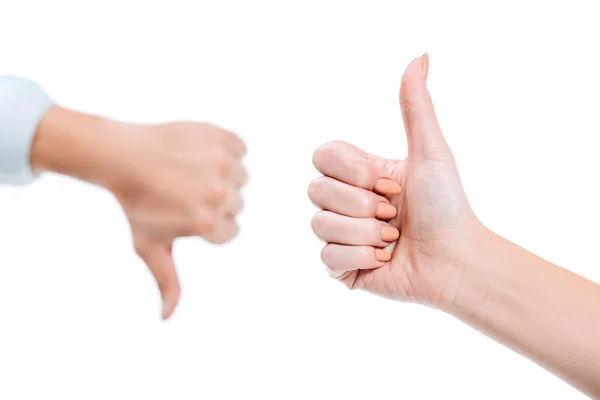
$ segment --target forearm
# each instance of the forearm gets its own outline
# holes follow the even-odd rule
[[[573,273],[552,264],[489,231],[485,231],[472,246],[476,250],[466,259],[458,293],[451,313],[473,327],[530,358],[588,394],[600,398],[600,286]]]
[[[129,170],[132,166],[128,165],[131,158],[126,155],[132,147],[131,138],[125,131],[130,131],[132,126],[99,117],[85,114],[54,106],[45,114],[40,123],[35,134],[31,150],[31,168],[36,172],[48,171],[70,176],[106,187],[112,185],[112,180],[119,176],[119,171]]]

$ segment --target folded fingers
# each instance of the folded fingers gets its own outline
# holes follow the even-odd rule
[[[348,143],[340,142],[332,142],[321,146],[316,150],[313,156],[313,162],[318,171],[325,175],[350,185],[369,190],[373,190],[384,195],[394,195],[400,193],[401,189],[399,184],[393,180],[392,176],[383,169],[380,165],[376,165],[372,160],[373,156],[371,156],[359,148]]]
[[[237,215],[242,211],[244,203],[240,189],[231,186],[225,189],[223,193],[219,194],[219,202],[205,208],[203,212],[199,214],[196,219],[196,223],[192,225],[192,231],[187,233],[193,236],[198,235],[202,236],[211,243],[220,244],[227,242],[235,237],[239,231],[239,227],[236,221]]]
[[[321,253],[321,258],[323,262],[330,271],[336,274],[354,270],[369,269],[379,268],[391,259],[391,255],[383,249],[379,249],[369,246],[351,246],[336,244],[327,244],[323,249]]]
[[[205,239],[212,243],[217,244],[222,244],[227,242],[233,239],[237,235],[239,231],[239,227],[235,220],[226,216],[219,216],[213,227],[213,229],[203,235]]]
[[[397,212],[396,208],[390,204],[387,199],[371,191],[344,183],[329,177],[321,177],[314,180],[310,185],[308,191],[309,196],[312,202],[321,209],[352,217],[361,218],[375,217],[384,220],[388,220],[396,216]]]
[[[385,247],[399,238],[401,232],[396,228],[392,227],[388,224],[373,218],[353,218],[327,211],[322,211],[314,216],[312,222],[312,228],[316,235],[325,242],[349,245],[363,245],[379,247]]]
[[[324,211],[319,212],[312,220],[312,226],[316,235],[328,244],[322,250],[322,259],[332,276],[342,279],[351,271],[379,268],[392,259],[390,251],[400,236],[399,230],[385,222],[396,217],[399,211],[385,196],[392,196],[401,193],[401,186],[388,171],[388,161],[369,154],[357,147],[345,142],[331,142],[318,148],[313,157],[314,165],[324,176],[314,180],[309,187],[308,194],[313,203]],[[395,176],[400,176],[397,169],[394,169]],[[401,164],[397,161],[394,168]]]
[[[239,189],[229,188],[226,198],[219,211],[225,215],[226,217],[233,218],[242,211],[244,204],[243,200],[242,195]]]

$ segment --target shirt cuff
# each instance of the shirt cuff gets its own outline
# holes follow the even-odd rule
[[[0,76],[0,183],[23,185],[32,181],[35,177],[32,171],[30,161],[30,153],[32,141],[41,119],[53,103],[49,96],[34,82],[24,78],[13,76]]]

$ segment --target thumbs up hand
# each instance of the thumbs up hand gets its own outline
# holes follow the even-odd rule
[[[461,270],[472,240],[483,228],[471,209],[463,189],[453,156],[441,132],[426,85],[429,57],[425,55],[412,61],[404,73],[400,91],[400,103],[408,144],[408,157],[403,160],[388,160],[369,154],[350,144],[342,142],[332,142],[319,147],[314,154],[313,161],[316,167],[324,176],[313,181],[308,189],[309,197],[322,211],[315,215],[312,222],[313,230],[319,238],[327,242],[322,252],[322,259],[331,275],[353,289],[362,289],[392,299],[417,302],[444,309],[449,308],[459,289]]]

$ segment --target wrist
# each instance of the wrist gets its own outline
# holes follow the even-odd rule
[[[115,179],[119,169],[123,168],[124,159],[132,146],[132,141],[129,133],[134,126],[99,117],[93,116],[54,106],[49,109],[40,122],[31,147],[31,167],[35,173],[52,172],[69,176],[108,188]]]
[[[489,296],[490,286],[502,280],[502,263],[498,261],[503,255],[507,241],[487,228],[483,224],[479,224],[473,231],[467,248],[462,259],[457,267],[458,272],[455,286],[455,290],[452,300],[448,302],[449,306],[445,310],[450,314],[460,319],[469,319],[483,312]]]

